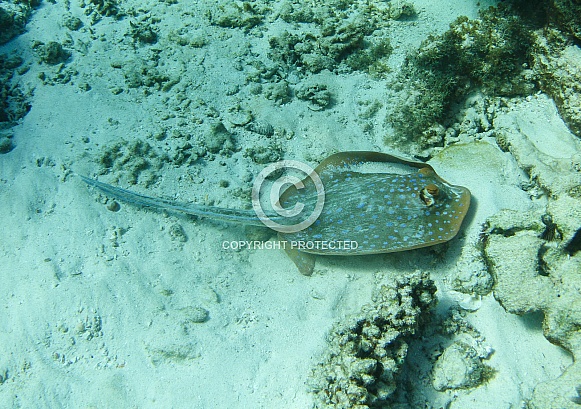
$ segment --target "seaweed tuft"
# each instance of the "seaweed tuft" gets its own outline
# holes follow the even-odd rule
[[[428,37],[416,51],[407,56],[403,69],[398,78],[398,83],[403,83],[399,90],[407,94],[405,101],[394,113],[389,121],[399,134],[408,138],[414,138],[437,125],[446,122],[446,114],[454,103],[465,98],[469,93],[479,89],[490,95],[513,96],[530,94],[535,88],[527,68],[530,64],[533,39],[531,28],[516,15],[509,7],[500,6],[482,11],[479,18],[471,20],[464,16],[460,17],[450,25],[450,29],[442,35]]]

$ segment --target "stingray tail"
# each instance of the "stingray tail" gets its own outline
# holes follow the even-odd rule
[[[155,198],[110,185],[82,175],[78,175],[85,183],[98,189],[108,196],[129,204],[182,213],[223,221],[249,225],[264,226],[253,210],[237,210],[218,207],[201,205],[193,203],[185,203],[159,198]]]

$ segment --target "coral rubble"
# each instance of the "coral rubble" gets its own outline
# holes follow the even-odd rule
[[[424,318],[436,301],[435,295],[436,287],[427,274],[418,272],[402,277],[392,286],[383,285],[376,290],[372,303],[365,306],[360,313],[335,325],[329,336],[329,348],[322,361],[313,371],[310,381],[315,397],[315,408],[366,408],[381,407],[389,402],[397,387],[399,373],[408,351],[408,343],[417,331]]]
[[[577,136],[581,136],[581,48],[569,41],[560,33],[554,30],[546,30],[543,35],[539,34],[535,46],[534,61],[533,68],[536,74],[541,89],[553,98],[559,109],[560,114],[569,127]]]
[[[471,90],[482,89],[492,95],[528,95],[535,86],[529,77],[529,70],[524,69],[529,63],[533,39],[531,30],[507,7],[498,7],[482,11],[478,19],[471,19],[460,17],[450,25],[450,29],[442,35],[427,37],[418,50],[408,55],[402,71],[395,86],[408,97],[387,120],[401,136],[412,138],[420,137],[421,144],[439,142],[429,137],[435,126],[444,122],[453,104],[466,97]]]
[[[576,251],[573,244],[581,226],[581,155],[581,143],[559,123],[551,120],[551,111],[556,118],[555,108],[547,101],[543,110],[545,117],[539,119],[542,127],[530,120],[524,121],[520,112],[527,109],[526,104],[518,104],[508,112],[495,118],[495,127],[505,149],[511,152],[521,168],[526,170],[532,181],[529,190],[532,196],[545,201],[546,206],[542,206],[542,201],[531,211],[522,213],[504,210],[488,219],[485,230],[483,251],[485,259],[494,278],[494,295],[507,312],[519,314],[541,311],[544,315],[543,331],[546,338],[571,352],[577,361],[581,354],[581,304],[578,290],[581,286],[581,253]],[[581,373],[578,368],[578,364],[574,364],[557,379],[537,385],[530,404],[532,408],[552,408],[571,407],[571,397],[575,395],[575,387],[581,383]]]

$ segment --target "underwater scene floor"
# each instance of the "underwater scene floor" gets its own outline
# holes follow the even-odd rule
[[[581,126],[581,6],[570,0],[501,1],[305,0],[206,1],[154,0],[0,1],[0,219],[3,223],[0,272],[0,408],[368,408],[529,409],[578,408],[581,402]]]

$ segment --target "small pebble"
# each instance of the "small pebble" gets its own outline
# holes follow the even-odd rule
[[[7,137],[3,137],[1,138],[0,139],[0,154],[5,154],[9,152],[13,149],[13,145],[11,139]]]
[[[107,206],[106,206],[108,210],[113,212],[117,212],[119,211],[121,207],[119,203],[118,202],[114,200],[110,200],[109,202],[108,200]]]
[[[169,233],[172,239],[173,240],[181,242],[186,242],[187,240],[187,236],[182,226],[177,223],[175,223],[171,225],[169,229]]]
[[[206,322],[209,318],[209,311],[201,307],[187,307],[183,309],[186,317],[186,321],[192,323],[202,323]]]

